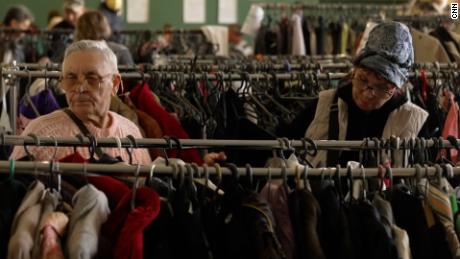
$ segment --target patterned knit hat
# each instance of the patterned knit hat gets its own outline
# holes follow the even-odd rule
[[[353,62],[356,65],[361,65],[374,71],[384,78],[393,83],[398,87],[401,87],[407,80],[409,70],[413,64],[414,60],[414,54],[411,34],[407,26],[401,23],[391,21],[389,22],[384,22],[379,24],[369,33],[369,37],[364,48],[357,56]]]

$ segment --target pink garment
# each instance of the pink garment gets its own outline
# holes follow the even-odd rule
[[[63,259],[65,258],[62,250],[60,236],[63,235],[69,219],[64,213],[60,212],[53,212],[46,218],[43,225],[41,229],[41,245],[40,243],[41,251],[40,258],[45,259]]]
[[[70,137],[78,134],[82,134],[78,127],[61,109],[54,112],[37,118],[29,123],[29,124],[21,135],[25,136],[31,133],[35,134],[40,137],[46,137],[50,136],[61,137]],[[135,138],[143,138],[137,126],[126,118],[113,112],[109,111],[110,125],[105,129],[98,128],[91,124],[85,124],[89,131],[97,138],[108,137],[125,137],[132,134]],[[31,146],[27,149],[35,156],[36,160],[51,160],[55,151],[55,147],[39,147]],[[148,149],[139,148],[133,150],[133,163],[148,164],[152,161],[147,150]],[[126,149],[110,148],[102,148],[106,153],[113,157],[120,156],[125,161],[129,161],[129,156]],[[59,159],[74,153],[74,147],[58,147],[55,159]],[[25,152],[23,146],[16,146],[13,151],[10,157],[12,159],[18,159],[25,156]],[[90,157],[87,147],[78,147],[77,150],[86,160]]]
[[[459,107],[457,103],[454,99],[455,98],[454,94],[450,91],[447,90],[444,92],[445,98],[444,106],[448,112],[441,135],[445,139],[450,135],[454,136],[455,138],[459,138],[458,121],[459,111]],[[451,162],[456,163],[458,159],[457,158],[458,151],[453,148],[450,149]],[[442,149],[442,155],[446,155],[446,151]]]
[[[273,180],[266,183],[261,192],[261,196],[266,199],[272,209],[275,218],[276,224],[276,234],[286,254],[286,259],[291,259],[296,258],[295,253],[295,242],[292,224],[289,213],[288,202],[288,194],[283,186],[282,180]]]
[[[49,226],[45,226],[42,230],[42,233],[43,237],[41,247],[42,250],[40,259],[41,258],[46,259],[54,258],[55,259],[65,258],[63,254],[59,239],[59,237],[55,231],[52,226],[48,225]]]

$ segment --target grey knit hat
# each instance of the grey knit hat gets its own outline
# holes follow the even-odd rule
[[[393,83],[398,87],[400,87],[407,81],[408,73],[414,61],[414,54],[411,34],[407,26],[398,22],[389,21],[381,23],[374,27],[369,34],[368,41],[363,49],[352,62],[356,65],[361,65],[374,71],[384,78]]]

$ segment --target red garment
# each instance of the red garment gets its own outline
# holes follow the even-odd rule
[[[112,177],[108,176],[88,176],[88,182],[92,184],[99,190],[103,192],[107,197],[111,208],[116,207],[112,204],[118,204],[124,195],[130,191],[130,188],[120,181]],[[78,152],[73,154],[72,154],[63,158],[59,160],[60,162],[79,163],[83,163],[87,162]]]
[[[153,95],[148,84],[144,83],[143,85],[139,84],[134,87],[131,91],[129,96],[137,108],[147,113],[158,122],[161,128],[164,135],[174,137],[181,139],[188,139],[189,137],[178,121],[162,107],[158,104]],[[181,151],[182,155],[181,159],[188,163],[194,162],[200,165],[204,162],[203,161],[199,153],[196,149],[185,149]],[[173,157],[177,157],[177,150],[172,150],[168,152],[168,156]]]
[[[124,183],[112,177],[108,176],[89,176],[88,181],[92,184],[99,190],[103,192],[107,196],[111,209],[113,204],[118,204],[125,195],[130,192],[130,188]]]
[[[444,124],[441,136],[445,139],[450,135],[456,138],[460,137],[459,136],[458,121],[459,111],[459,107],[457,103],[454,98],[455,98],[454,94],[447,90],[444,92],[445,98],[444,108],[448,109],[448,113]],[[452,147],[450,150],[451,161],[455,164],[458,160],[457,157],[458,151]],[[446,150],[442,150],[442,155],[446,154]]]
[[[159,195],[151,188],[142,187],[137,190],[136,194],[135,209],[131,210],[130,204],[132,196],[132,191],[126,193],[114,211],[110,215],[108,219],[102,227],[101,234],[101,239],[105,242],[99,251],[101,253],[98,258],[143,259],[143,233],[145,228],[158,216],[160,209],[160,202]]]

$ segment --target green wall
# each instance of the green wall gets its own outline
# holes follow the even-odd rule
[[[202,24],[183,24],[182,19],[182,6],[183,0],[154,0],[150,2],[150,22],[146,24],[127,24],[126,29],[159,29],[166,23],[170,23],[176,28],[196,28]],[[63,0],[1,0],[0,15],[3,19],[5,13],[9,6],[19,3],[23,4],[29,7],[35,15],[37,24],[41,27],[45,27],[48,12],[53,9],[61,10]],[[354,2],[383,3],[396,3],[407,2],[407,0],[305,0],[301,1],[297,0],[238,0],[238,22],[242,23],[251,4],[256,2],[277,3],[292,3],[296,2],[311,3],[323,3],[330,2],[349,3]],[[206,24],[217,24],[217,9],[218,0],[206,0]],[[94,8],[98,6],[99,0],[86,0],[86,6]],[[124,8],[126,8],[126,2],[130,0],[125,0]]]
[[[183,0],[155,0],[149,1],[150,17],[150,22],[147,24],[126,24],[126,28],[131,29],[159,29],[166,23],[170,23],[176,28],[195,28],[202,24],[185,24],[182,22]],[[35,16],[37,24],[41,27],[45,27],[48,12],[53,9],[62,10],[62,0],[1,0],[2,4],[0,6],[0,17],[3,18],[9,6],[20,3],[26,5],[31,9]],[[266,2],[273,3],[278,2],[293,3],[297,0],[266,0],[262,1],[246,0],[238,0],[238,19],[239,23],[242,23],[251,4],[257,2]],[[217,24],[217,9],[218,0],[206,0],[206,24]],[[86,5],[93,8],[97,7],[100,1],[96,0],[86,0]],[[318,3],[320,0],[304,0],[305,3]],[[130,0],[125,0],[124,8],[126,8],[126,2]]]

